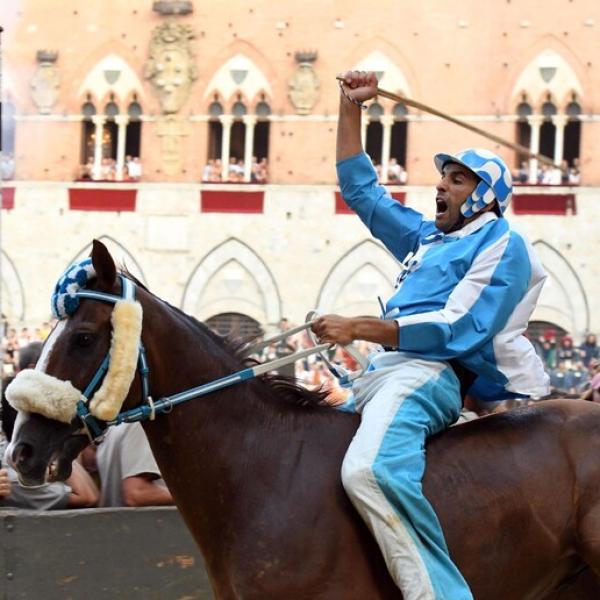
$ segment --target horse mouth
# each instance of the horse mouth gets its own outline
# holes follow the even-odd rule
[[[35,474],[23,474],[17,470],[18,481],[23,487],[30,488],[38,488],[59,481],[64,481],[70,477],[72,470],[71,461],[64,457],[57,452],[51,458],[45,470],[39,475]]]

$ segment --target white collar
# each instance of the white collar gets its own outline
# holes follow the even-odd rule
[[[487,223],[498,219],[498,216],[493,211],[489,211],[482,214],[475,219],[464,226],[460,229],[446,234],[447,237],[454,237],[461,238],[471,234],[483,227]]]

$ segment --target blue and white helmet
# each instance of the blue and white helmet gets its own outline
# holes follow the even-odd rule
[[[506,164],[499,156],[485,149],[475,148],[470,148],[453,155],[441,153],[435,155],[434,160],[436,167],[441,174],[445,164],[450,162],[459,164],[465,167],[475,174],[480,180],[473,192],[466,200],[461,207],[461,213],[467,218],[472,216],[496,200],[503,215],[512,197],[512,177]]]

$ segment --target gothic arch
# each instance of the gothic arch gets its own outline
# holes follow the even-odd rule
[[[145,94],[143,84],[136,72],[120,54],[112,52],[106,54],[91,67],[84,76],[76,92],[76,98],[84,99],[88,93],[98,102],[106,98],[112,93],[121,110],[125,113],[123,104],[135,92],[140,100],[145,100]]]
[[[281,300],[279,291],[273,276],[264,261],[246,244],[235,238],[230,238],[217,246],[201,259],[186,283],[181,304],[181,309],[203,321],[222,312],[235,312],[244,314],[263,324],[278,322],[281,317]]]
[[[511,67],[510,74],[506,79],[506,84],[504,95],[506,104],[505,109],[506,114],[513,114],[524,90],[528,93],[530,104],[538,105],[545,92],[551,92],[556,99],[562,100],[568,92],[577,92],[580,99],[584,99],[587,106],[593,102],[593,87],[580,58],[574,54],[572,49],[554,35],[547,35],[540,39],[528,49],[521,53],[522,58]],[[545,82],[539,71],[540,67],[547,69],[555,67],[557,71],[549,82]],[[550,72],[546,71],[546,76],[550,76]],[[533,82],[533,89],[529,84]]]
[[[378,50],[374,50],[353,65],[352,70],[367,71],[373,71],[379,74],[379,87],[397,93],[410,97],[411,93],[410,87],[404,74],[400,68],[384,53]],[[381,98],[377,101],[381,102]]]
[[[548,274],[548,278],[542,290],[538,304],[530,320],[553,322],[562,327],[567,331],[577,336],[584,334],[589,329],[590,321],[590,310],[585,290],[579,277],[567,259],[553,246],[542,240],[536,240],[533,245],[544,267]]]
[[[414,70],[411,62],[399,51],[396,45],[381,37],[374,37],[360,43],[351,53],[345,63],[353,65],[353,69],[380,71],[385,71],[379,86],[392,92],[399,92],[410,97],[419,97],[419,83],[417,74]]]
[[[106,235],[95,237],[107,246],[108,249],[114,259],[117,266],[121,265],[127,268],[131,274],[135,276],[140,282],[146,285],[146,278],[140,265],[131,253],[119,242],[110,236]],[[90,255],[93,244],[89,243],[80,250],[65,266],[65,268],[77,261],[81,260]]]
[[[322,312],[336,312],[348,315],[367,315],[380,316],[380,311],[377,300],[378,295],[385,301],[391,294],[399,268],[398,262],[392,255],[379,244],[371,240],[365,240],[347,251],[332,267],[326,277],[320,289],[317,301],[318,310]]]
[[[3,249],[1,253],[2,266],[1,275],[1,311],[6,316],[9,323],[16,321],[23,321],[25,316],[26,306],[24,286],[16,268],[12,260]]]
[[[206,86],[203,98],[205,102],[217,92],[224,99],[226,104],[230,104],[238,93],[247,99],[249,103],[254,103],[261,92],[266,93],[267,97],[272,98],[274,93],[266,76],[253,60],[243,53],[238,52],[227,60],[214,74]]]

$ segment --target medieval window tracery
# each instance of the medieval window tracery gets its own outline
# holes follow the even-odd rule
[[[526,66],[516,82],[514,89],[519,97],[516,107],[516,135],[518,143],[527,147],[532,153],[541,154],[552,159],[555,164],[555,168],[539,165],[536,159],[519,162],[518,180],[522,183],[537,184],[579,184],[579,163],[581,128],[581,108],[579,100],[582,88],[575,73],[566,60],[552,50],[545,50]]]

